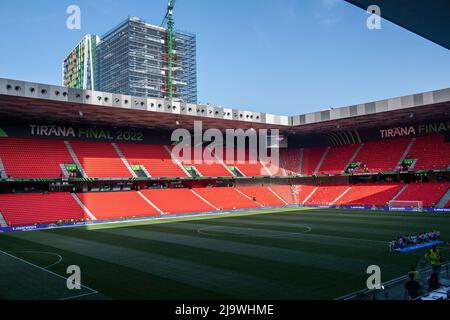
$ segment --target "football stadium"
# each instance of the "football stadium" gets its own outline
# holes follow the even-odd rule
[[[427,281],[436,274],[442,287],[449,286],[449,272],[447,263],[450,235],[450,87],[298,115],[280,115],[193,103],[177,98],[177,83],[169,75],[166,89],[167,97],[146,97],[0,78],[0,266],[0,299],[9,300],[187,300],[233,299],[238,300],[405,300],[404,286],[411,271],[425,289],[413,299],[438,299],[426,293]],[[380,278],[369,286],[374,267],[382,272]],[[167,61],[177,63],[176,55],[168,54]],[[438,262],[430,249],[440,252]]]

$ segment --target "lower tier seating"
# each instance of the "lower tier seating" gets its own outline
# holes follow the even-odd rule
[[[203,200],[190,189],[150,189],[148,190],[142,190],[141,193],[165,214],[189,213],[192,212],[206,212],[215,211],[216,209]]]
[[[0,211],[6,222],[9,226],[22,226],[57,222],[60,220],[65,221],[85,219],[89,217],[79,205],[70,193],[51,193],[47,194],[0,194]]]
[[[327,205],[336,204],[334,203],[338,198],[338,197],[342,195],[349,187],[348,185],[321,185],[304,204],[311,205]]]
[[[410,183],[395,200],[404,201],[423,201],[423,207],[434,207],[439,201],[443,197],[450,187],[450,183],[447,182],[443,183],[436,182],[432,183]]]
[[[124,192],[102,193],[87,193],[77,194],[79,198],[82,202],[97,219],[107,219],[131,217],[151,216],[160,215],[159,211],[152,206],[141,196],[136,192]]]
[[[290,205],[296,204],[296,200],[294,197],[293,188],[292,186],[284,185],[274,185],[270,187],[275,193],[276,193],[286,202]]]
[[[248,208],[253,208],[260,207],[260,205],[248,197],[249,196],[244,195],[236,189],[232,187],[225,187],[220,189],[216,188],[194,188],[193,190],[206,200],[216,207],[221,210],[228,210]]]
[[[293,187],[293,190],[294,196],[297,200],[297,204],[304,204],[313,193],[314,191],[317,187],[316,185],[297,185]]]
[[[334,204],[339,205],[360,205],[381,206],[385,206],[391,200],[396,196],[403,186],[403,184],[398,183],[392,184],[361,184],[353,185],[351,189]]]
[[[264,206],[282,206],[286,205],[285,201],[281,200],[279,196],[275,195],[268,187],[260,186],[245,186],[237,188],[242,192],[260,204]]]

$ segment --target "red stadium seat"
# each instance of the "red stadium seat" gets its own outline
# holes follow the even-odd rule
[[[131,217],[154,216],[160,215],[159,211],[150,204],[141,196],[136,192],[98,192],[96,193],[81,193],[77,195],[82,202],[97,219],[107,219]]]
[[[348,192],[334,204],[339,205],[360,205],[381,206],[385,206],[391,200],[396,196],[403,186],[403,184],[399,183],[388,184],[388,183],[382,184],[361,184],[353,185],[350,191]]]
[[[130,178],[132,175],[120,158],[111,143],[79,141],[71,141],[70,143],[81,165],[88,177],[95,178]]]
[[[350,187],[347,185],[321,185],[304,204],[311,205],[330,205]]]
[[[426,136],[417,138],[407,156],[407,159],[417,159],[416,164],[415,162],[414,170],[425,170],[444,169],[448,169],[450,162],[450,142],[445,142],[443,135],[437,135],[433,136]]]
[[[253,208],[262,207],[260,205],[248,197],[242,194],[234,188],[230,187],[224,187],[220,188],[194,188],[193,190],[201,196],[220,210],[227,210],[249,208]]]
[[[158,178],[165,177],[186,177],[187,175],[183,170],[172,158],[168,150],[162,145],[135,144],[119,143],[118,146],[124,156],[128,161],[130,165],[143,165],[152,177]]]
[[[285,170],[287,176],[295,176],[299,174],[299,165],[300,153],[300,149],[294,148],[291,148],[287,149],[280,149],[280,161],[281,165]]]
[[[318,147],[320,148],[307,148],[303,149],[303,154],[301,162],[301,174],[304,175],[311,175],[316,173],[316,169],[320,162],[327,148],[323,147]]]
[[[448,190],[450,186],[450,183],[446,182],[442,183],[438,182],[433,182],[429,183],[410,183],[406,188],[395,200],[404,201],[423,201],[423,207],[431,207],[435,206]]]
[[[358,144],[350,144],[352,145],[334,146],[330,147],[330,149],[325,159],[318,172],[324,174],[340,174],[344,172],[348,168],[346,168],[355,153],[360,145]]]
[[[60,220],[64,221],[85,219],[89,217],[75,200],[70,193],[52,193],[46,194],[38,193],[30,194],[0,194],[0,210],[6,222],[10,226],[22,226],[49,223],[54,223]]]
[[[397,166],[412,139],[390,139],[392,140],[374,141],[365,143],[361,150],[359,152],[353,162],[360,162],[366,165],[369,172],[375,173],[389,171],[393,171],[397,169]]]
[[[69,164],[73,164],[74,162],[63,140],[6,138],[0,138],[0,158],[5,168],[6,174],[15,178],[59,178],[63,172],[60,165]]]
[[[238,168],[244,175],[249,177],[256,176],[269,176],[270,174],[264,167],[258,159],[253,159],[250,162],[250,152],[247,150],[241,152],[245,155],[245,161],[239,161],[238,156],[237,157],[239,150],[237,149],[233,150],[224,150],[224,162],[229,166],[234,166]]]
[[[287,204],[271,191],[268,187],[260,186],[241,186],[243,187],[238,187],[238,191],[239,190],[248,196],[253,199],[254,198],[259,203],[264,206],[283,206],[287,205]]]
[[[182,188],[183,189],[156,189],[142,190],[142,194],[162,211],[166,214],[188,213],[197,212],[206,212],[215,211],[216,209],[203,200],[190,190]]]
[[[190,148],[190,154],[188,155],[181,154],[180,162],[184,165],[189,166],[193,166],[199,171],[202,176],[209,177],[229,177],[234,175],[228,170],[223,162],[216,158],[210,159],[208,158],[204,159],[203,155],[205,151],[209,154],[212,152],[203,148]],[[197,153],[201,154],[199,159],[195,158]],[[201,161],[195,161],[196,159]]]
[[[273,185],[269,187],[285,201],[290,205],[296,204],[296,200],[294,198],[293,188],[292,186],[284,185]]]

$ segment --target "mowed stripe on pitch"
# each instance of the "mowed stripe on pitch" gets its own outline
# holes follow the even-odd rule
[[[147,252],[99,242],[54,234],[50,236],[48,232],[44,233],[32,233],[32,241],[48,246],[73,252],[82,255],[121,265],[190,285],[221,293],[230,296],[236,296],[238,293],[240,298],[257,298],[266,299],[273,298],[273,289],[280,293],[278,299],[299,296],[304,296],[310,293],[309,289],[293,286],[289,283],[285,283],[263,279],[241,273],[197,263]],[[23,234],[18,234],[13,236],[21,238]]]
[[[298,266],[315,267],[324,270],[336,271],[336,255],[306,252],[301,250],[282,249],[280,248],[243,243],[238,241],[234,241],[218,239],[206,239],[202,237],[173,234],[149,230],[140,230],[124,228],[117,229],[103,230],[104,233],[134,238],[178,245],[182,247],[186,246],[198,249],[203,249],[228,253],[261,259],[298,265]],[[353,272],[360,271],[361,267],[366,261],[362,259],[343,258],[339,260],[340,265],[345,272]]]

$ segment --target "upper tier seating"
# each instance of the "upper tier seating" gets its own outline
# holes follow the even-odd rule
[[[93,178],[130,178],[132,175],[119,156],[111,143],[79,141],[71,141],[70,143],[81,165],[88,177]]]
[[[300,149],[295,148],[291,148],[287,149],[283,148],[284,149],[280,149],[280,161],[281,165],[285,170],[287,176],[295,176],[299,174]]]
[[[428,183],[410,183],[395,200],[404,201],[422,201],[424,207],[434,207],[445,194],[448,190],[450,186],[450,183],[446,182],[442,183],[438,182]]]
[[[430,136],[418,137],[412,146],[406,158],[409,159],[417,159],[414,170],[422,170],[445,169],[449,168],[450,162],[450,142],[444,142],[444,135],[436,135],[434,136]]]
[[[246,176],[252,177],[253,176],[269,176],[270,174],[265,169],[259,160],[250,161],[250,153],[248,150],[242,151],[245,155],[245,162],[238,160],[238,149],[231,151],[227,151],[225,148],[223,157],[226,165],[231,166],[235,166]]]
[[[318,148],[307,148],[303,149],[302,153],[301,166],[301,174],[304,175],[311,175],[315,173],[316,169],[320,162],[327,148],[325,147],[320,147]]]
[[[143,165],[152,177],[158,178],[165,177],[186,177],[187,175],[183,170],[172,158],[168,150],[162,145],[135,144],[119,143],[118,146],[124,156],[128,161],[130,165]]]
[[[184,156],[184,154],[181,154],[181,159],[179,159],[182,165],[190,166],[194,166],[199,172],[202,176],[211,177],[229,177],[234,175],[225,167],[225,164],[216,158],[204,158],[203,155],[206,154],[211,155],[211,149],[202,148],[196,147],[198,148],[190,148],[190,155]],[[195,153],[199,153],[202,155],[198,159],[203,160],[199,163],[193,160],[197,158]]]
[[[353,156],[357,150],[360,144],[352,144],[350,145],[334,146],[330,147],[330,149],[327,155],[318,172],[324,174],[340,174],[344,172],[347,168],[347,166],[350,162]]]
[[[242,194],[234,188],[230,187],[224,187],[219,189],[215,188],[194,188],[194,191],[198,193],[202,197],[220,210],[229,210],[245,208],[253,208],[260,207],[260,205]]]
[[[151,189],[147,190],[142,190],[141,193],[150,201],[166,214],[188,213],[193,212],[206,212],[215,211],[216,209],[204,201],[189,189]]]
[[[361,184],[353,185],[350,191],[348,192],[334,204],[339,205],[360,205],[381,206],[385,206],[391,200],[396,196],[403,186],[403,184],[397,183],[393,184],[383,183],[378,184]]]
[[[65,221],[70,220],[81,220],[89,217],[75,200],[70,193],[62,193],[36,194],[0,194],[0,210],[6,222],[10,226],[22,226],[49,223],[53,223],[61,220]]]
[[[0,138],[0,158],[5,168],[6,174],[14,178],[59,178],[63,172],[60,165],[69,164],[73,164],[74,162],[63,140],[37,139],[4,138]]]
[[[350,187],[347,185],[321,185],[314,193],[305,203],[309,205],[330,205]]]
[[[239,190],[251,198],[256,200],[260,204],[264,206],[284,206],[287,204],[284,202],[267,187],[261,186],[243,186],[238,188]]]
[[[396,170],[399,162],[411,140],[412,139],[390,139],[392,140],[374,141],[365,143],[361,150],[359,152],[353,162],[361,162],[367,166],[369,172],[378,173],[376,172],[392,171]]]
[[[107,219],[131,217],[150,216],[160,215],[160,213],[136,192],[110,192],[102,193],[98,192],[96,193],[82,193],[77,195],[82,202],[97,219]]]

